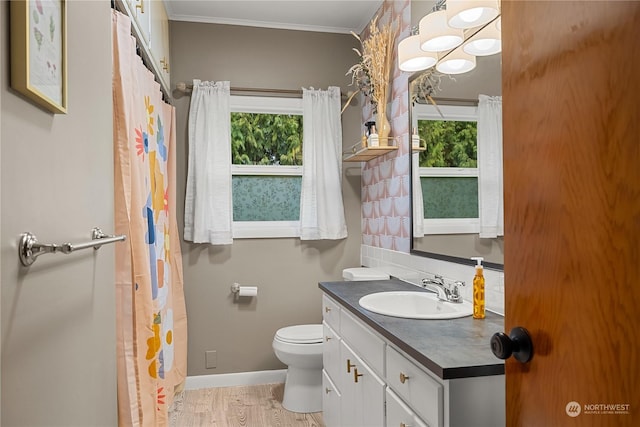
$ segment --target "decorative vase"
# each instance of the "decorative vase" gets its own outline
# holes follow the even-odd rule
[[[378,131],[380,146],[389,146],[389,135],[391,130],[390,123],[386,116],[386,105],[382,106],[383,105],[378,104],[376,127]]]

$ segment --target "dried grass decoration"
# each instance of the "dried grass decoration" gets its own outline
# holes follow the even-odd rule
[[[393,50],[397,30],[390,24],[383,25],[381,29],[377,28],[378,15],[369,24],[369,37],[363,41],[356,33],[350,32],[361,43],[361,51],[356,48],[352,48],[360,58],[359,62],[350,68],[346,75],[352,74],[352,85],[356,85],[358,89],[346,103],[345,108],[356,93],[361,92],[370,98],[377,116],[376,121],[376,126],[380,141],[380,145],[388,145],[388,136],[390,132],[390,125],[386,116],[386,112],[393,60]]]

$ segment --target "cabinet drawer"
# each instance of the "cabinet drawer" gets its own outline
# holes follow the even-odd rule
[[[322,312],[324,321],[335,331],[340,334],[340,311],[339,305],[325,295],[323,295],[323,303]]]
[[[324,423],[327,427],[337,427],[341,426],[340,409],[341,411],[340,404],[341,396],[339,391],[335,386],[331,379],[325,370],[323,370],[323,411],[322,415]]]
[[[341,370],[340,353],[340,338],[330,326],[325,322],[323,322],[323,368],[340,389],[341,384],[339,382]]]
[[[340,334],[343,340],[347,342],[353,349],[374,371],[383,377],[384,369],[384,356],[385,342],[378,337],[366,326],[343,310],[340,317],[340,325],[341,329]]]
[[[432,378],[425,372],[404,356],[390,346],[387,346],[386,355],[386,376],[388,385],[401,397],[405,400],[414,411],[430,426],[443,426],[443,385]]]
[[[401,400],[394,392],[387,388],[386,391],[386,427],[429,427],[423,423],[411,409],[407,406]]]

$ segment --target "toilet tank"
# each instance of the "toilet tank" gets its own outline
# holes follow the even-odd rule
[[[347,281],[356,281],[379,280],[390,280],[390,275],[374,268],[359,267],[357,268],[348,268],[343,270],[343,279]]]

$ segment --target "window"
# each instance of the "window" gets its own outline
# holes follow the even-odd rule
[[[433,106],[421,105],[416,108],[418,133],[426,143],[426,150],[420,153],[419,173],[423,198],[425,232],[432,234],[479,233],[478,205],[477,133],[477,107],[451,106],[440,106],[444,119]]]
[[[231,123],[233,206],[233,238],[286,237],[295,237],[299,235],[299,215],[302,167],[302,99],[237,96],[231,96]]]

